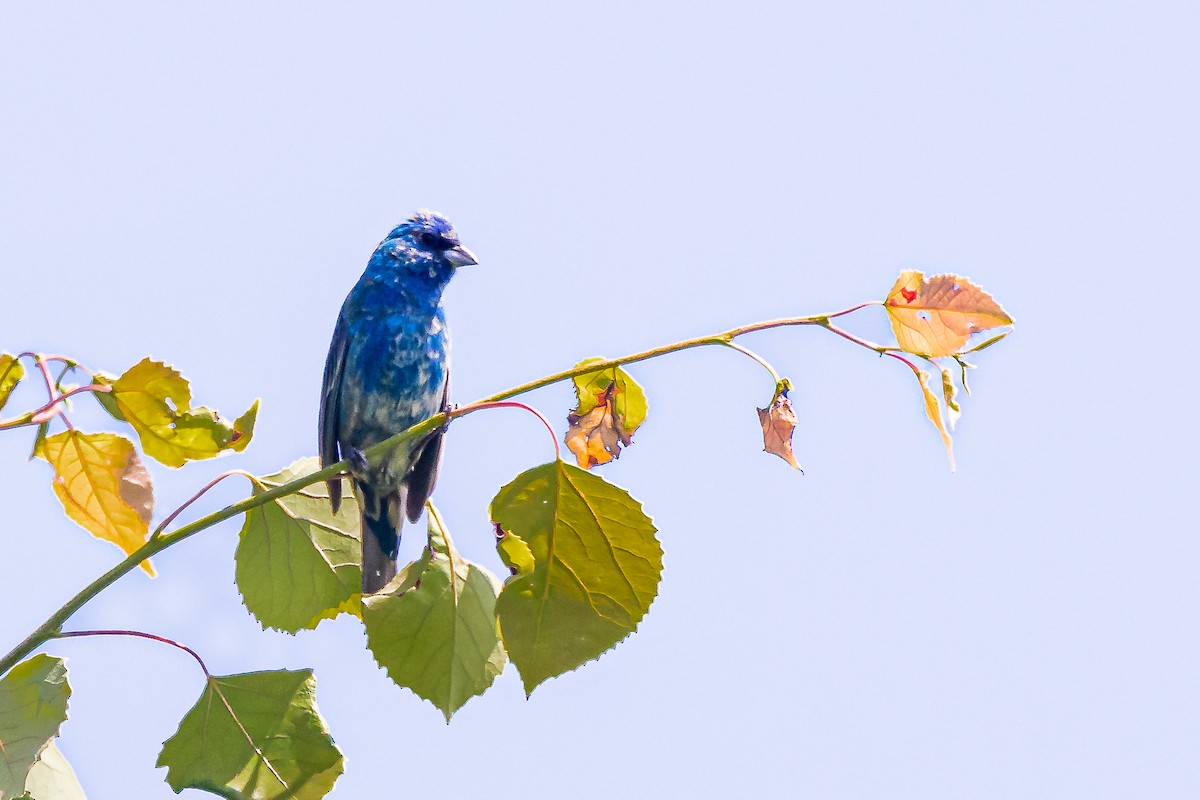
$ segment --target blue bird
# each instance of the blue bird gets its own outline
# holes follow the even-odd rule
[[[476,264],[475,256],[461,244],[452,224],[441,215],[423,209],[393,229],[375,250],[363,274],[345,300],[336,323],[324,371],[319,418],[319,451],[322,467],[349,459],[354,489],[362,510],[363,593],[377,593],[396,573],[396,559],[404,518],[415,523],[434,486],[441,457],[443,429],[411,445],[401,445],[369,465],[362,451],[449,407],[449,338],[441,294],[458,267]],[[341,502],[341,479],[328,481],[331,503],[335,514]]]

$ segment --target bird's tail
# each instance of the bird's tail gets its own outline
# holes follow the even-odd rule
[[[364,594],[379,592],[397,573],[397,558],[401,527],[403,520],[402,510],[403,502],[402,490],[381,497],[375,496],[367,486],[358,484],[362,504],[362,590]]]

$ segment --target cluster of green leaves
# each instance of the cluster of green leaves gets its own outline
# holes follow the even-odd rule
[[[266,628],[295,633],[344,614],[362,620],[369,650],[394,682],[433,704],[448,719],[468,701],[489,688],[511,659],[528,695],[542,683],[602,655],[634,632],[658,593],[663,552],[653,523],[630,493],[589,471],[616,459],[648,416],[647,395],[622,366],[697,345],[731,346],[767,369],[775,385],[770,404],[757,410],[765,449],[799,469],[791,444],[799,419],[787,396],[792,384],[763,359],[733,340],[742,334],[787,325],[816,325],[909,366],[919,380],[926,414],[942,437],[953,467],[951,431],[959,415],[958,386],[966,392],[967,355],[992,345],[1005,333],[968,349],[971,335],[1013,323],[997,302],[964,277],[903,272],[885,299],[832,314],[758,323],[616,359],[589,358],[573,368],[451,412],[455,417],[554,381],[572,379],[578,404],[567,416],[564,440],[578,465],[559,459],[524,471],[497,492],[489,507],[499,561],[510,573],[503,580],[459,551],[440,512],[429,504],[427,547],[378,594],[362,596],[360,518],[351,487],[343,485],[341,508],[333,514],[325,479],[343,479],[308,457],[268,476],[252,477],[252,497],[173,532],[163,531],[183,507],[169,514],[152,534],[154,506],[150,476],[133,440],[117,433],[78,431],[66,417],[67,398],[89,392],[113,418],[132,427],[144,455],[169,467],[244,449],[252,438],[258,403],[230,424],[209,408],[192,407],[190,385],[174,368],[146,358],[119,376],[90,372],[64,357],[0,354],[0,410],[26,375],[21,358],[32,359],[44,377],[50,401],[38,409],[0,423],[0,430],[37,425],[34,453],[53,467],[52,487],[70,519],[128,554],[125,561],[88,587],[0,662],[0,799],[71,800],[84,795],[55,742],[70,692],[62,659],[30,653],[57,636],[121,633],[157,639],[195,653],[155,635],[128,631],[61,633],[61,624],[88,598],[137,565],[153,576],[149,555],[238,512],[244,515],[235,558],[235,579],[247,609]],[[199,699],[164,745],[158,760],[172,789],[197,788],[228,798],[289,797],[316,800],[328,793],[343,770],[343,760],[315,703],[315,677],[307,670],[212,676],[204,667],[205,683]],[[832,319],[871,305],[884,306],[898,344],[878,346],[834,325]],[[409,446],[427,421],[380,447]],[[922,359],[941,373],[942,393],[931,388],[932,374],[916,365]],[[91,381],[84,386],[64,386],[64,377],[82,371]],[[49,424],[59,416],[66,428],[50,436]],[[56,381],[50,376],[50,362],[64,365]]]
[[[317,483],[298,493],[278,498],[246,515],[236,555],[238,585],[248,609],[264,627],[294,633],[344,612],[362,618],[370,650],[395,682],[434,704],[448,718],[471,698],[485,691],[511,658],[529,694],[543,681],[594,659],[632,633],[654,599],[662,570],[662,551],[650,520],[629,493],[578,467],[557,460],[523,472],[499,491],[490,506],[499,557],[511,573],[503,584],[489,569],[460,555],[440,514],[430,505],[427,545],[420,559],[408,564],[382,592],[362,598],[358,512],[351,501],[332,514],[326,489]],[[316,473],[317,460],[309,458],[261,480],[264,489]]]

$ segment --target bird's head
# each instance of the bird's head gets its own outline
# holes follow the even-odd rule
[[[453,226],[443,215],[422,209],[392,230],[385,241],[390,242],[394,241],[397,248],[397,254],[412,262],[427,264],[432,267],[450,271],[462,266],[473,265],[478,263],[473,253],[462,245]]]

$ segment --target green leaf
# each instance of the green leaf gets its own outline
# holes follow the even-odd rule
[[[24,367],[16,357],[6,353],[0,353],[0,408],[3,408],[17,384],[24,377]]]
[[[173,367],[145,358],[116,379],[100,374],[93,377],[96,384],[110,387],[111,391],[94,393],[102,406],[117,419],[129,423],[138,434],[144,452],[167,466],[178,467],[189,461],[211,458],[227,450],[242,451],[252,438],[257,412],[258,400],[232,426],[213,410],[203,407],[192,408],[190,384]]]
[[[72,767],[52,740],[42,752],[38,760],[30,769],[25,785],[27,796],[35,800],[86,800],[85,795]]]
[[[439,513],[430,505],[428,546],[422,559],[412,563],[387,591],[363,599],[363,617],[370,650],[394,682],[411,690],[440,709],[448,722],[453,713],[471,698],[484,692],[504,668],[505,658],[494,610],[500,582],[483,568],[460,557]]]
[[[344,611],[357,614],[361,589],[360,513],[352,491],[344,492],[338,515],[331,512],[327,484],[321,482],[253,509],[246,514],[235,556],[235,578],[247,608],[263,626],[292,633],[315,627],[321,620],[334,617]],[[258,494],[319,470],[318,460],[311,457],[297,461],[280,472],[258,479],[261,485],[254,490]]]
[[[14,667],[0,680],[0,798],[14,798],[24,793],[30,770],[49,743],[58,733],[61,724],[65,720],[70,689],[64,660],[40,653]]]
[[[165,742],[156,766],[168,768],[167,781],[176,794],[186,788],[202,789],[226,797],[263,798],[283,797],[312,800],[326,796],[343,770],[343,758],[315,704],[315,680],[310,670],[288,671],[279,670],[227,676],[210,676],[199,700],[182,720],[177,732]]]
[[[559,460],[524,472],[500,490],[490,505],[490,518],[503,529],[519,536],[528,546],[536,563],[533,571],[508,578],[496,604],[505,647],[521,675],[527,695],[543,681],[594,659],[633,632],[655,598],[662,568],[662,551],[652,523],[629,493],[595,475]]]

